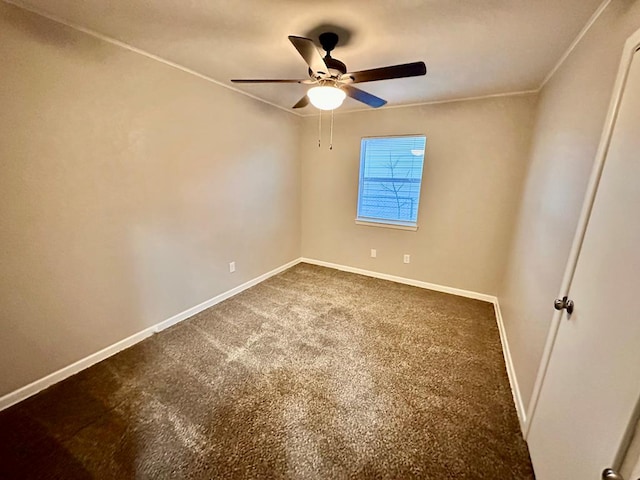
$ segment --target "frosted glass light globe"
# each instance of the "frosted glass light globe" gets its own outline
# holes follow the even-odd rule
[[[332,110],[341,106],[347,94],[342,90],[336,87],[330,86],[317,86],[308,90],[307,94],[311,103],[320,110]]]

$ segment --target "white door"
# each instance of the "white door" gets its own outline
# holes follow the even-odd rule
[[[572,314],[563,313],[527,438],[537,480],[598,480],[606,467],[614,467],[628,431],[635,407],[640,397],[640,53],[632,53],[627,80],[624,87],[597,191],[568,293],[575,306]]]
[[[638,418],[633,433],[629,447],[624,456],[620,470],[620,474],[625,478],[631,480],[636,479],[640,479],[640,418]],[[637,410],[636,414],[640,413]],[[640,404],[638,407],[640,411]]]

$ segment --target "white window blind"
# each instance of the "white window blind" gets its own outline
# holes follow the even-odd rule
[[[363,138],[361,144],[360,173],[357,212],[357,221],[416,227],[417,222],[426,140],[426,136],[402,136],[396,137]]]

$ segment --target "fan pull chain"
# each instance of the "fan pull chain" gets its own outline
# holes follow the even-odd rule
[[[319,125],[318,132],[318,148],[322,147],[321,146],[321,110],[319,113],[319,122],[318,127]]]
[[[334,115],[334,110],[331,110],[331,115],[330,134],[330,144],[329,149],[332,150],[333,148],[333,135]]]

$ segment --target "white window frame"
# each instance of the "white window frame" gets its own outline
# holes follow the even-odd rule
[[[358,191],[356,207],[356,216],[355,223],[358,225],[396,229],[410,231],[418,231],[418,221],[416,216],[416,222],[410,222],[387,219],[373,218],[358,216],[358,209],[360,205],[360,199],[362,191],[364,170],[363,166],[365,160],[363,155],[362,144],[364,140],[371,139],[401,138],[404,137],[416,137],[420,136],[425,138],[425,151],[427,136],[423,133],[414,133],[416,134],[393,135],[382,135],[362,137],[361,139],[358,184]],[[420,179],[420,195],[418,196],[417,215],[419,214],[420,201],[422,194],[422,190],[424,175],[424,158],[426,151],[423,157],[422,175]]]

